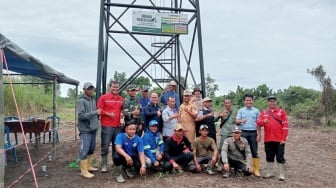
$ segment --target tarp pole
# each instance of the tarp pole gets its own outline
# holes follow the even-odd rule
[[[77,131],[78,117],[78,111],[77,113],[78,109],[77,103],[78,93],[78,84],[76,87],[76,96],[75,101],[76,99],[75,104],[75,128],[74,126],[75,130],[75,140],[77,140]]]
[[[1,64],[0,73],[0,131],[0,149],[0,172],[0,187],[4,187],[4,181],[5,159],[4,161],[6,152],[4,149],[4,112],[4,98],[3,79],[3,64],[4,62],[3,51],[4,50],[0,49],[0,59],[2,66]]]
[[[57,76],[54,76],[53,79],[53,100],[52,98],[53,104],[53,118],[52,122],[53,136],[53,159],[57,158],[56,157],[56,140],[57,142],[56,134],[59,134],[56,129],[56,115],[57,117],[56,110],[56,88],[57,80]]]

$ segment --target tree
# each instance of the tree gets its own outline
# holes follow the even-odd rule
[[[126,75],[126,73],[124,72],[120,73],[116,71],[115,71],[113,76],[113,80],[112,78],[109,83],[113,82],[111,81],[116,81],[120,83],[121,84],[122,84],[127,80]]]
[[[319,65],[318,67],[311,69],[307,69],[308,74],[309,73],[316,78],[322,90],[322,95],[321,100],[320,102],[323,108],[325,120],[326,120],[327,125],[331,125],[332,121],[332,118],[331,118],[333,114],[336,110],[336,91],[333,86],[330,77],[326,75],[326,73],[322,65]]]
[[[209,73],[208,75],[207,73],[206,82],[205,80],[206,84],[206,89],[208,96],[208,97],[213,98],[215,97],[215,92],[219,90],[218,85],[219,84],[215,84],[215,79],[211,78]]]

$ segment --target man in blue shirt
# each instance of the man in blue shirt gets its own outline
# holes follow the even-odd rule
[[[252,153],[253,161],[254,168],[253,169],[254,174],[256,177],[260,177],[259,168],[258,146],[258,142],[260,141],[260,134],[258,131],[257,127],[257,123],[256,123],[259,116],[260,112],[257,108],[253,107],[253,95],[249,94],[245,94],[244,99],[245,107],[242,108],[238,110],[235,123],[240,126],[240,127],[242,131],[242,137],[246,138],[248,141]]]
[[[175,90],[176,88],[176,83],[175,81],[171,81],[168,86],[168,90],[165,89],[162,93],[162,94],[160,98],[160,102],[161,102],[163,106],[163,110],[167,105],[167,104],[169,97],[171,97],[175,98],[175,107],[178,111],[180,104],[179,95],[177,94]]]
[[[114,165],[115,163],[114,170],[115,175],[117,183],[121,183],[126,182],[122,175],[121,170],[123,166],[127,176],[131,178],[134,177],[133,172],[134,168],[138,170],[141,176],[146,174],[146,167],[144,153],[144,148],[143,143],[141,137],[136,135],[136,124],[133,120],[129,122],[126,122],[125,127],[125,132],[119,133],[115,140],[115,149],[116,151],[113,157]]]

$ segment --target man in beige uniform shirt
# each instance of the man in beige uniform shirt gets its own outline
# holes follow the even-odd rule
[[[191,97],[192,95],[191,91],[187,90],[186,89],[183,93],[183,102],[180,106],[179,111],[179,119],[178,117],[179,122],[183,125],[184,129],[184,134],[191,143],[195,138],[195,120],[197,116],[198,113],[196,105],[190,102]]]

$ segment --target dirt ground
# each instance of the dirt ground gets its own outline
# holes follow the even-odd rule
[[[298,128],[293,126],[290,130],[289,137],[286,147],[286,152],[285,156],[287,161],[286,165],[287,173],[285,182],[278,181],[277,176],[277,165],[276,168],[276,177],[272,179],[267,179],[257,178],[252,176],[243,178],[233,177],[226,179],[222,178],[221,173],[211,176],[204,173],[198,174],[187,172],[180,174],[170,174],[150,173],[143,177],[138,176],[132,179],[126,178],[126,183],[116,184],[111,168],[112,163],[110,158],[109,161],[110,167],[108,173],[104,173],[96,172],[94,179],[85,179],[80,176],[80,170],[77,168],[69,168],[68,164],[76,160],[78,151],[79,140],[75,141],[74,126],[72,122],[66,122],[61,126],[60,135],[60,141],[55,150],[52,150],[52,144],[42,144],[38,149],[34,148],[34,144],[29,144],[29,151],[32,159],[32,163],[36,164],[35,169],[36,179],[39,187],[57,188],[62,187],[85,187],[89,188],[120,187],[144,187],[148,188],[165,187],[212,187],[266,187],[270,188],[289,187],[335,187],[336,140],[336,130],[328,128]],[[19,162],[15,164],[11,153],[7,152],[8,160],[8,165],[5,171],[5,187],[22,187],[26,188],[35,187],[34,179],[32,173],[26,170],[30,169],[27,152],[22,144],[17,149]],[[263,143],[259,143],[259,150],[261,175],[265,174],[266,168],[265,155],[263,149]],[[99,164],[100,158],[99,136],[98,136],[96,152],[96,156],[97,164]],[[45,164],[47,167],[47,171],[43,172],[40,167]],[[51,161],[47,160],[49,155],[53,155],[56,157]]]

